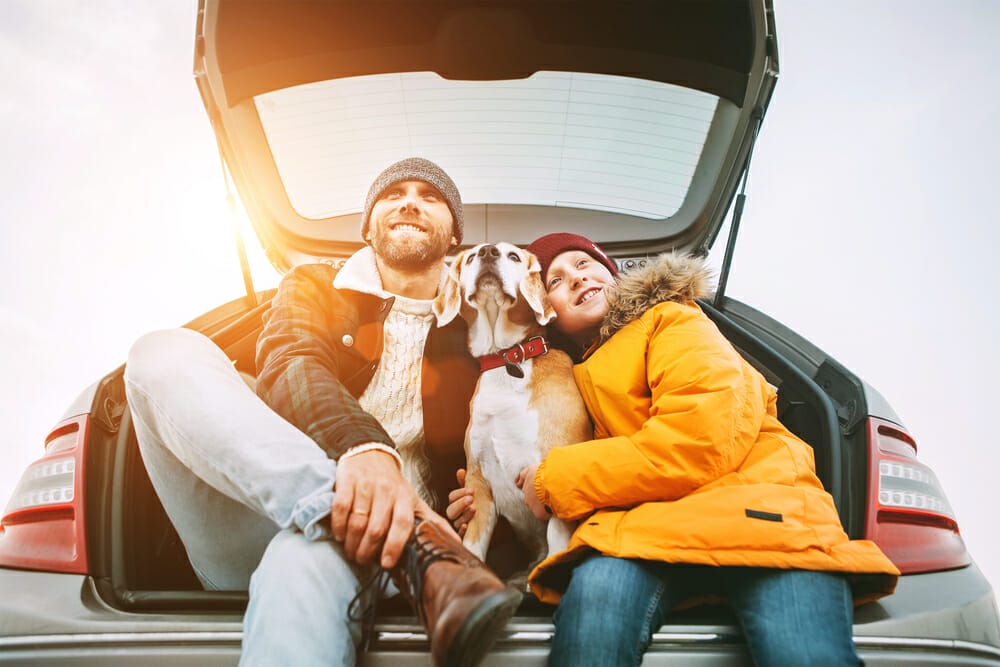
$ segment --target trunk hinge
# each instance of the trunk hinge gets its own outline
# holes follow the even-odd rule
[[[226,203],[235,239],[247,299],[251,308],[258,305],[258,298],[254,287],[248,258],[236,208],[235,197],[232,190],[230,175],[221,145],[221,140],[216,140],[220,159],[220,164],[226,189]]]
[[[741,176],[742,181],[740,186],[740,190],[736,198],[728,237],[716,292],[713,302],[713,306],[720,309],[727,285],[733,254],[746,199],[745,193],[753,151],[763,120],[763,110],[759,108],[754,111],[751,119],[753,126],[751,143]]]

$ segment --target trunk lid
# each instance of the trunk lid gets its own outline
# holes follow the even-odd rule
[[[344,259],[360,247],[360,212],[370,182],[390,162],[415,154],[438,162],[459,185],[465,206],[465,246],[500,239],[522,244],[547,231],[573,231],[588,235],[617,256],[675,248],[704,253],[715,239],[738,185],[777,76],[777,54],[770,0],[623,1],[614,3],[450,0],[430,2],[334,0],[272,3],[249,0],[200,0],[194,67],[198,86],[228,167],[257,234],[279,272],[306,261]]]

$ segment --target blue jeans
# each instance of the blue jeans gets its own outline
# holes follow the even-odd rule
[[[311,439],[272,411],[239,376],[223,352],[207,338],[191,330],[157,331],[138,340],[130,352],[125,375],[126,389],[141,454],[155,490],[184,544],[194,570],[206,590],[249,590],[250,600],[244,620],[241,665],[354,665],[360,634],[359,624],[350,620],[347,609],[367,574],[346,559],[338,543],[332,541],[328,519],[337,467]]]
[[[686,566],[597,555],[587,559],[574,569],[568,588],[555,613],[556,631],[549,659],[549,665],[582,666],[639,665],[655,631],[659,629],[671,608],[680,600],[696,595],[723,595],[729,600],[743,627],[748,647],[756,666],[808,666],[861,665],[852,638],[852,602],[846,579],[835,574],[795,570]]]

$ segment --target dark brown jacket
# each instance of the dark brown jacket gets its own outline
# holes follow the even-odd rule
[[[337,290],[332,284],[337,271],[325,264],[300,265],[284,277],[264,319],[264,327],[257,344],[257,393],[272,409],[309,436],[334,460],[352,447],[372,441],[396,446],[376,419],[362,409],[358,401],[376,371],[383,346],[383,323],[394,301],[351,290]],[[455,484],[455,468],[464,467],[464,437],[469,415],[469,403],[478,375],[478,366],[467,350],[467,329],[460,317],[441,329],[432,325],[425,346],[421,384],[425,440],[432,467],[432,487],[438,499],[445,499]]]

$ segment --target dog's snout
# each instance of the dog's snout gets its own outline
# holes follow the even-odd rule
[[[483,260],[490,261],[494,261],[501,255],[499,250],[495,245],[489,244],[481,246],[476,255]]]

